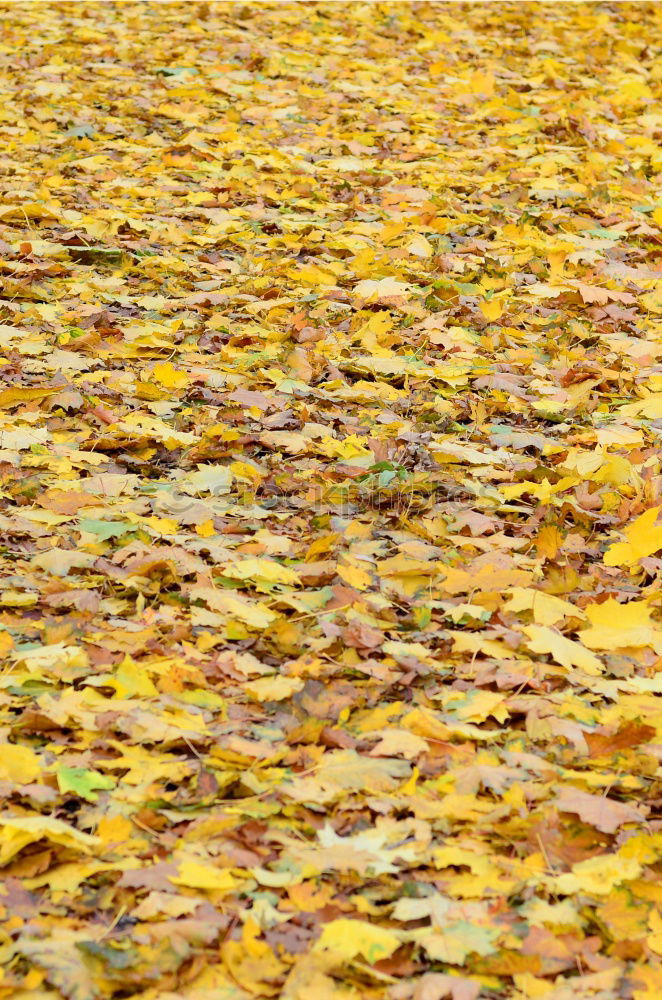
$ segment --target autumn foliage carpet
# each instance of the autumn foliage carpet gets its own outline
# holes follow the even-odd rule
[[[662,996],[662,710],[662,363],[660,249],[660,64],[655,59],[662,7],[652,3],[2,3],[0,133],[0,568],[0,736],[0,1000],[508,1000],[659,1000]]]

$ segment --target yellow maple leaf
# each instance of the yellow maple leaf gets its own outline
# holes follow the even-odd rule
[[[185,373],[179,370],[170,362],[161,362],[156,364],[152,370],[152,378],[166,388],[171,388],[178,389],[186,387],[190,381],[190,377]]]
[[[583,892],[595,895],[607,895],[617,885],[637,878],[641,872],[641,865],[636,859],[624,857],[616,853],[599,855],[573,864],[571,872],[548,878],[552,891],[565,895],[572,895],[578,892]]]
[[[326,924],[319,939],[314,946],[316,952],[329,952],[339,961],[350,961],[360,955],[368,962],[372,964],[393,954],[401,944],[400,938],[393,931],[362,921],[340,918]]]
[[[97,842],[97,838],[86,834],[58,819],[36,815],[34,816],[8,817],[0,817],[0,866],[4,866],[26,846],[41,840],[45,840],[77,852],[90,853]]]
[[[137,663],[127,655],[116,669],[114,678],[108,681],[109,686],[114,686],[118,698],[147,697],[153,697],[158,695],[158,691],[151,680],[145,666]]]
[[[187,858],[179,864],[177,875],[167,876],[173,884],[195,889],[228,893],[236,889],[239,883],[229,870],[219,868],[209,862],[199,860],[192,858]]]
[[[259,702],[280,701],[287,699],[303,688],[305,683],[302,678],[279,676],[272,676],[258,679],[244,684],[244,690]]]
[[[354,288],[355,295],[370,301],[378,301],[387,298],[408,298],[411,293],[411,287],[409,283],[399,281],[391,277],[387,277],[380,279],[366,279],[358,283]]]
[[[30,748],[11,744],[5,744],[0,754],[0,781],[7,781],[22,785],[28,784],[37,780],[41,774],[41,766],[39,757]]]
[[[484,317],[489,321],[495,321],[503,314],[504,308],[504,302],[497,298],[492,298],[480,302],[479,307]]]
[[[127,519],[135,522],[144,524],[151,529],[154,533],[158,535],[171,537],[177,534],[180,530],[178,522],[172,518],[162,517],[157,516],[143,517],[127,512]]]
[[[579,633],[582,643],[592,649],[611,650],[629,646],[640,647],[652,645],[657,641],[662,641],[662,630],[656,629],[651,619],[651,609],[646,601],[632,601],[626,604],[621,604],[611,597],[606,602],[591,605],[586,608],[586,614],[592,626]]]
[[[337,567],[337,574],[350,586],[360,591],[366,591],[371,585],[372,579],[368,571],[360,567],[342,564]]]
[[[205,538],[212,537],[216,533],[215,531],[213,519],[211,518],[197,525],[195,529],[197,534],[201,537]]]
[[[192,612],[204,613],[199,616],[198,624],[218,624],[225,621],[235,619],[253,628],[265,628],[276,620],[277,615],[264,604],[259,602],[253,602],[241,597],[232,591],[200,586],[192,589],[191,597],[203,599],[213,611],[209,612],[201,608],[193,608]],[[208,620],[204,620],[206,616],[211,616]]]
[[[604,564],[611,567],[620,566],[636,566],[640,559],[647,557],[657,552],[662,546],[662,525],[655,525],[662,507],[658,506],[649,509],[633,521],[623,532],[626,541],[616,543],[610,546],[604,556]]]
[[[513,980],[520,994],[530,1000],[545,1000],[543,999],[555,990],[554,984],[536,976],[529,972],[514,973]]]
[[[535,624],[551,626],[567,617],[585,618],[584,612],[574,605],[551,594],[532,588],[514,587],[510,589],[511,597],[504,606],[504,610],[515,613],[525,610],[531,610]]]
[[[294,569],[284,566],[277,562],[266,558],[246,558],[225,566],[223,571],[225,575],[234,579],[245,580],[258,580],[276,584],[295,585],[301,582],[299,575]]]
[[[599,659],[578,642],[569,639],[550,627],[539,625],[524,626],[524,631],[529,638],[527,645],[532,652],[551,655],[556,662],[567,668],[576,667],[593,676],[599,676],[602,672],[602,665]]]

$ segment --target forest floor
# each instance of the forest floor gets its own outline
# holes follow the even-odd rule
[[[2,589],[0,596],[0,868],[0,1000],[382,1000],[658,1000],[662,995],[662,708],[662,283],[654,262],[662,244],[660,65],[655,59],[662,6],[652,3],[2,3],[0,143],[0,509]]]

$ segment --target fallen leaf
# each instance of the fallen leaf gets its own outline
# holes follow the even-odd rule
[[[528,645],[532,652],[549,654],[558,663],[567,668],[578,667],[589,675],[596,676],[600,675],[603,669],[601,661],[578,642],[569,639],[553,629],[542,625],[525,626],[523,630],[528,637]]]
[[[388,957],[399,947],[400,941],[397,935],[387,930],[363,921],[343,919],[337,919],[325,925],[322,933],[315,945],[315,951],[328,952],[338,961],[349,961],[360,955],[370,965]]]
[[[590,794],[575,788],[562,787],[555,801],[557,808],[562,811],[576,813],[585,822],[606,833],[613,833],[626,823],[642,823],[644,818],[641,812],[632,806],[602,796]]]
[[[604,556],[604,562],[606,566],[619,566],[632,567],[636,565],[640,559],[655,553],[662,547],[662,525],[657,526],[656,521],[662,507],[653,507],[646,511],[632,522],[624,531],[625,541],[615,543],[608,548]]]

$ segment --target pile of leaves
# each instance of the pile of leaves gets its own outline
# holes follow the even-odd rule
[[[653,3],[3,3],[0,127],[0,521],[1,537],[0,831],[0,996],[32,1000],[243,1000],[281,996],[286,1000],[654,1000],[662,995],[660,760],[662,756],[662,412],[660,230],[659,6]]]

